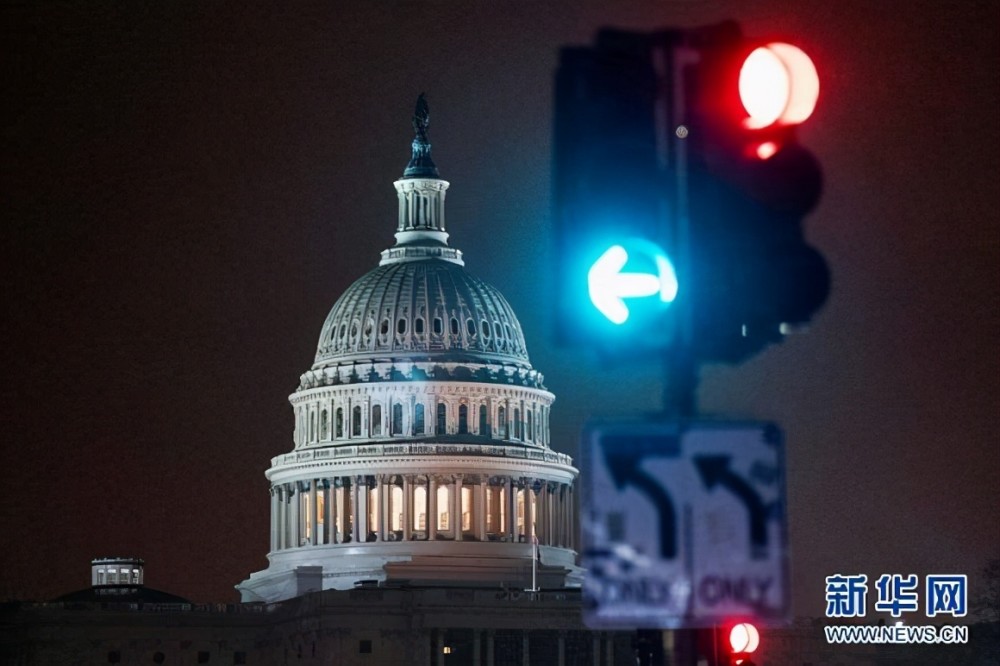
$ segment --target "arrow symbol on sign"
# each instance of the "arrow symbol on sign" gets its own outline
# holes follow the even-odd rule
[[[750,540],[753,558],[761,558],[765,556],[768,542],[767,521],[769,510],[753,487],[742,478],[732,472],[730,468],[730,456],[720,455],[718,456],[694,456],[692,460],[697,468],[706,489],[710,490],[717,484],[728,489],[732,493],[744,504],[749,514]]]
[[[647,297],[659,294],[662,302],[672,302],[676,296],[678,287],[675,273],[666,258],[657,254],[652,255],[657,267],[657,275],[646,273],[625,273],[621,272],[628,260],[628,252],[620,245],[614,245],[603,253],[591,267],[588,273],[588,290],[591,301],[597,309],[615,324],[622,324],[628,319],[629,311],[624,301],[625,298]]]
[[[610,452],[606,455],[609,470],[616,486],[619,490],[627,485],[632,485],[645,494],[656,508],[659,518],[660,555],[662,559],[674,559],[677,555],[675,510],[670,496],[659,483],[640,468],[638,458],[625,455],[615,455]]]

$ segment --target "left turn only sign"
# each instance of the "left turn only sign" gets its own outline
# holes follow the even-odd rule
[[[621,422],[593,424],[586,430],[581,448],[585,489],[582,521],[584,581],[584,621],[590,628],[671,628],[709,626],[734,619],[783,620],[789,612],[789,589],[786,542],[783,440],[777,426],[767,423],[698,422]]]

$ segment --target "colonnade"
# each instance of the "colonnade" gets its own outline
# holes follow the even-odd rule
[[[273,485],[271,489],[271,551],[308,546],[368,542],[429,541],[448,540],[455,541],[530,542],[535,535],[539,544],[572,548],[575,519],[573,485],[527,477],[445,474],[384,474],[316,478]]]

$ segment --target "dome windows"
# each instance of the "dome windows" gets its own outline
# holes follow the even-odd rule
[[[393,435],[403,435],[403,412],[402,405],[397,402],[392,406],[391,433]]]
[[[414,332],[418,335],[424,335],[424,319],[421,317],[417,317],[414,322]]]
[[[439,317],[435,317],[433,323],[433,331],[434,335],[439,336],[443,334],[443,320]]]
[[[469,338],[476,336],[476,327],[475,323],[472,318],[468,318],[466,323],[466,327]]]
[[[407,328],[407,318],[402,317],[397,320],[397,335],[405,335]]]
[[[424,405],[419,403],[415,405],[414,416],[414,435],[424,434]]]
[[[450,325],[451,331],[452,336],[459,336],[459,323],[457,317],[452,317]]]
[[[488,339],[490,336],[490,325],[485,319],[481,321],[481,332],[484,339]]]
[[[362,411],[360,406],[355,406],[352,411],[352,437],[361,437],[362,421]]]
[[[438,402],[436,409],[436,427],[435,434],[446,434],[446,404]]]

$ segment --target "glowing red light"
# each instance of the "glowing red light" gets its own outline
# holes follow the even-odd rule
[[[755,152],[757,157],[762,160],[766,160],[773,156],[777,152],[779,147],[777,143],[772,141],[768,141],[762,143],[757,146]]]
[[[740,623],[732,627],[729,638],[731,648],[734,653],[751,653],[755,651],[759,645],[759,634],[754,625],[747,623]]]
[[[808,118],[815,108],[819,90],[818,74],[810,58],[800,49],[789,44],[776,42],[756,49],[747,57],[742,66],[739,79],[739,90],[742,103],[749,116],[746,123],[749,128],[758,129],[777,123],[786,124],[799,124]]]

